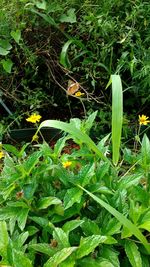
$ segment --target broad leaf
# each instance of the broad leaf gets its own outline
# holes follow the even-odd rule
[[[108,222],[106,226],[106,224],[102,227],[102,231],[101,229],[103,235],[111,235],[109,236],[120,233],[120,229],[122,224],[115,218],[111,218]]]
[[[11,35],[17,44],[19,44],[21,39],[21,32],[18,28],[16,31],[11,31]]]
[[[5,59],[1,60],[1,62],[5,71],[8,73],[11,73],[12,65],[13,67],[13,61],[12,63],[11,59],[9,59],[3,60]]]
[[[46,10],[47,4],[46,6],[46,1],[44,0],[40,1],[36,1],[36,3],[35,3],[37,8],[44,10]]]
[[[86,236],[93,235],[93,234],[96,235],[100,235],[100,230],[97,223],[89,219],[85,218],[84,221],[84,222],[81,226],[81,227],[83,231]]]
[[[57,205],[62,203],[61,200],[57,199],[59,198],[53,197],[44,197],[38,201],[37,205],[38,209],[45,209],[50,206],[53,205]]]
[[[125,243],[125,251],[130,262],[132,266],[133,267],[142,267],[142,262],[140,252],[139,253],[138,248],[136,244],[132,241],[126,240]]]
[[[65,209],[67,209],[71,207],[74,203],[80,203],[82,194],[82,191],[80,189],[76,188],[70,188],[72,189],[68,189],[65,195],[64,200],[64,205]]]
[[[80,226],[84,223],[84,220],[71,220],[73,221],[69,221],[64,224],[62,228],[64,232],[68,233],[67,234],[74,230],[75,229]]]
[[[112,263],[113,267],[120,267],[119,259],[118,258],[118,254],[120,253],[116,252],[113,248],[111,248],[104,246],[102,250],[101,257],[106,259],[108,260]]]
[[[4,56],[8,54],[9,54],[10,51],[2,47],[0,47],[0,55]],[[1,60],[1,62],[2,62],[2,61]]]
[[[7,230],[7,226],[5,221],[0,221],[0,256],[5,257],[6,257],[7,253],[7,247],[9,242],[9,238]]]
[[[68,247],[70,246],[68,238],[68,236],[62,229],[57,227],[57,228],[54,229],[53,234],[53,239],[57,241],[58,242],[58,246],[62,249],[63,248]]]
[[[104,242],[107,238],[107,237],[99,235],[94,235],[84,238],[81,239],[79,247],[76,252],[76,256],[78,259],[83,257],[94,251],[94,250],[100,243],[104,243]]]
[[[32,170],[39,161],[40,156],[42,155],[41,151],[37,151],[30,155],[26,161],[25,163],[24,161],[24,166],[23,164],[25,170],[28,175],[29,175]]]
[[[25,227],[28,215],[29,209],[27,208],[23,208],[19,211],[17,219],[19,228],[23,231],[23,230]]]
[[[76,17],[75,10],[76,9],[72,8],[68,10],[67,13],[68,14],[62,14],[59,20],[62,22],[73,23],[77,22],[76,21]]]
[[[56,253],[57,250],[55,248],[55,251],[52,247],[51,248],[49,244],[45,243],[36,243],[38,244],[33,244],[29,245],[29,249],[32,249],[36,251],[47,255],[51,257],[52,256]]]
[[[78,263],[78,267],[114,267],[114,266],[109,260],[101,258],[99,259],[94,259],[90,257],[86,257],[84,258],[79,260]]]
[[[13,250],[13,262],[15,267],[33,267],[31,260],[28,258],[27,257],[23,252],[15,250],[14,248]]]
[[[44,264],[44,267],[56,267],[67,258],[78,248],[75,247],[68,247],[70,248],[65,248],[58,252],[52,257]]]

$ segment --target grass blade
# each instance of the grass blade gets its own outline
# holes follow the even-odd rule
[[[123,98],[122,85],[121,80],[119,75],[111,75],[112,85],[112,144],[113,160],[113,164],[116,165],[118,164],[119,158],[119,153],[121,141],[122,124],[123,118]]]
[[[59,129],[64,131],[70,134],[76,138],[77,138],[84,143],[87,144],[88,147],[96,153],[99,157],[105,161],[109,162],[111,165],[111,162],[107,158],[99,149],[89,136],[78,129],[77,128],[72,126],[72,124],[63,122],[62,121],[52,120],[46,120],[41,123],[37,131],[37,132],[43,127],[51,127]]]

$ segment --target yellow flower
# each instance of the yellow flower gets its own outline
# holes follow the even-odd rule
[[[32,142],[35,142],[33,141],[38,142],[39,137],[36,133],[32,138]]]
[[[4,157],[4,155],[3,151],[0,151],[0,159]]]
[[[72,162],[70,161],[65,161],[67,162],[63,162],[62,164],[64,168],[67,168],[71,166],[72,164]]]
[[[33,123],[39,122],[42,117],[39,115],[35,113],[34,114],[27,118],[26,121]]]
[[[79,91],[74,94],[76,95],[74,96],[79,97],[84,95],[84,93],[82,93]]]
[[[140,116],[139,114],[139,124],[142,125],[147,125],[150,121],[150,120],[147,119],[150,118],[144,115],[142,115]]]

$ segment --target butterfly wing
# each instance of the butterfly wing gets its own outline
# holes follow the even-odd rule
[[[72,95],[76,93],[78,91],[80,86],[78,82],[76,82],[69,80],[68,83],[67,93],[68,95]]]

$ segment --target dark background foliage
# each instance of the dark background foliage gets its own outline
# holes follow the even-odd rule
[[[124,109],[128,116],[134,114],[133,119],[138,113],[145,112],[148,116],[150,75],[149,68],[149,55],[150,51],[149,46],[149,25],[150,21],[149,17],[150,7],[149,1],[113,1],[109,0],[105,1],[75,1],[28,1],[24,0],[14,1],[10,1],[2,0],[0,6],[0,47],[4,50],[0,52],[1,56],[0,73],[0,88],[3,100],[13,114],[8,116],[7,112],[2,108],[1,114],[2,124],[10,124],[17,116],[19,124],[26,126],[25,121],[21,119],[27,114],[36,111],[40,112],[44,119],[51,118],[65,120],[75,116],[81,117],[85,115],[85,111],[100,109],[109,114],[110,110],[111,94],[109,87],[106,91],[106,86],[109,80],[110,75],[115,73],[121,75],[124,92]],[[67,96],[65,91],[70,78],[78,81],[90,97],[85,97],[83,101],[84,105],[79,99]],[[14,31],[18,37],[18,42],[14,37]],[[6,48],[6,43],[11,46],[8,50]],[[6,49],[8,53],[3,52]]]

